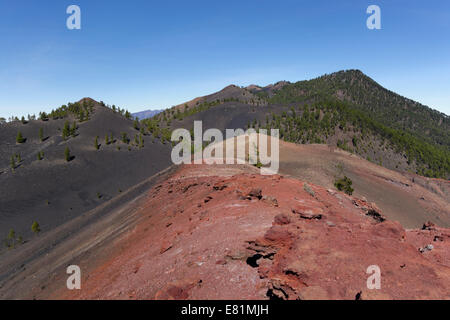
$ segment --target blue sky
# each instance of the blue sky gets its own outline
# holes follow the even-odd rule
[[[450,1],[381,1],[377,0],[333,1],[269,1],[263,0],[253,1],[195,1],[170,1],[42,0],[38,1],[0,0],[0,116],[23,115],[51,109],[86,96],[135,111],[167,107],[219,90],[231,83],[245,86],[251,84],[265,85],[281,80],[297,81],[344,69],[359,69],[389,89],[450,115]],[[66,9],[71,3],[81,7],[81,30],[67,30],[66,25]],[[381,7],[381,30],[369,30],[366,26],[366,9],[371,3]]]

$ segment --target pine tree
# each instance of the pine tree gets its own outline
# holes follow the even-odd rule
[[[65,141],[70,135],[71,131],[69,121],[66,121],[64,125],[64,127],[62,133],[62,137]]]
[[[6,240],[6,244],[9,248],[10,247],[14,248],[15,242],[16,233],[15,232],[13,229],[10,229],[9,233]]]
[[[339,179],[335,181],[335,186],[338,190],[343,191],[349,195],[353,195],[352,194],[354,190],[352,187],[352,180],[346,176],[344,176],[344,178]]]
[[[96,150],[99,150],[100,146],[98,143],[98,137],[97,135],[94,142],[94,146]]]
[[[137,118],[134,120],[133,128],[134,126],[134,129],[139,130],[139,122]]]
[[[48,121],[48,116],[46,112],[41,112],[40,115],[40,119],[43,121]]]
[[[144,140],[142,134],[140,134],[139,139],[139,148],[143,148],[144,146]]]
[[[14,171],[16,167],[15,156],[13,156],[15,155],[11,156],[10,163],[10,165],[12,169],[12,171]]]
[[[105,144],[107,145],[111,144],[110,143],[108,135],[105,135]]]
[[[34,221],[31,227],[32,232],[36,233],[34,234],[39,234],[39,233],[41,230],[39,224],[35,221]]]
[[[65,152],[65,159],[68,163],[69,162],[71,158],[70,151],[68,147],[66,147]]]
[[[37,157],[37,158],[40,162],[43,158],[44,156],[44,153],[42,152],[38,152]]]
[[[74,137],[75,137],[77,128],[78,128],[77,125],[76,121],[74,121],[73,124],[73,126],[71,130],[71,136]]]
[[[39,128],[39,138],[41,142],[42,142],[44,138],[43,133],[43,128]]]
[[[25,139],[23,137],[21,132],[19,130],[16,138],[16,142],[20,144],[25,142]]]
[[[12,229],[10,229],[10,231],[7,238],[9,239],[7,240],[11,240],[15,239],[15,231]]]

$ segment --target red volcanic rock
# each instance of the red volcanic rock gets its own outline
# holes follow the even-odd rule
[[[249,197],[254,197],[260,199],[262,198],[262,190],[259,188],[254,188],[256,189],[252,189],[248,194]]]
[[[263,201],[276,207],[278,207],[278,202],[276,198],[269,196],[264,196],[262,197],[262,201]]]
[[[425,223],[424,224],[422,228],[422,230],[435,230],[436,228],[435,224],[429,221],[428,221]]]
[[[287,215],[283,214],[278,214],[280,215],[275,216],[274,220],[274,224],[276,224],[280,225],[289,224],[291,221],[289,217]]]
[[[293,214],[298,214],[301,218],[306,219],[320,219],[322,218],[323,210],[320,208],[313,207],[309,207],[302,205],[298,205],[297,203],[292,209]]]
[[[292,236],[292,234],[287,229],[282,227],[282,226],[275,225],[272,227],[265,233],[264,238],[269,241],[272,242],[286,242],[291,240]]]
[[[141,218],[134,230],[113,243],[110,258],[93,265],[86,273],[90,280],[83,283],[83,290],[66,293],[64,298],[153,299],[450,299],[450,230],[426,224],[423,230],[406,230],[397,222],[387,220],[376,205],[335,191],[313,186],[314,196],[304,190],[304,183],[294,178],[255,175],[251,166],[220,166],[192,165],[183,167],[168,180],[151,190],[145,200],[137,210]],[[367,289],[368,267],[377,265],[381,272],[381,289]],[[269,196],[276,201],[277,205],[263,196]]]
[[[171,248],[172,248],[172,243],[170,241],[166,240],[165,239],[161,245],[160,252],[161,254],[167,251]]]
[[[169,283],[164,289],[158,291],[155,295],[155,300],[185,300],[189,298],[189,291],[195,287],[201,284],[201,280],[196,279],[196,280],[187,279],[185,280],[180,280]]]

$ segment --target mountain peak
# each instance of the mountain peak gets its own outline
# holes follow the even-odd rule
[[[101,104],[99,102],[89,97],[85,97],[81,99],[76,103],[81,103],[79,104],[85,103],[89,103],[87,104],[91,103],[95,105]]]

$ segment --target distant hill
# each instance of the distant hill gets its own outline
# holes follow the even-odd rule
[[[378,121],[393,128],[403,130],[425,140],[450,148],[450,117],[412,100],[401,96],[389,90],[384,88],[359,70],[347,70],[325,75],[315,79],[285,85],[268,101],[273,104],[288,104],[302,102],[317,102],[335,99],[345,102],[352,107],[363,112]]]
[[[137,117],[140,121],[141,120],[153,117],[155,115],[163,111],[162,109],[160,110],[147,110],[134,113],[132,113],[132,117],[135,118]]]
[[[302,126],[298,121],[290,128],[286,129],[289,141],[296,142],[301,138],[294,131],[310,128],[309,134],[318,142],[323,141],[337,125],[347,135],[341,140],[339,145],[348,150],[364,156],[370,157],[368,150],[376,148],[372,143],[368,145],[363,143],[372,139],[377,140],[383,150],[376,155],[379,159],[370,159],[382,163],[386,149],[390,149],[394,152],[402,154],[407,160],[409,168],[422,175],[433,177],[450,177],[450,117],[410,99],[401,96],[383,87],[357,69],[338,72],[307,81],[302,81],[284,86],[267,100],[271,104],[294,105],[304,104],[314,114],[308,113],[310,125]],[[305,134],[301,137],[304,141]]]
[[[24,122],[14,121],[0,126],[0,241],[12,229],[26,240],[32,236],[31,225],[35,220],[40,224],[42,231],[47,231],[102,204],[170,165],[170,146],[136,129],[130,115],[123,110],[109,108],[91,99],[84,99],[79,102],[58,108],[48,115],[41,115],[41,119]],[[65,161],[65,147],[70,149],[71,161]],[[63,133],[66,122],[70,128],[69,135],[64,139]],[[16,142],[19,131],[25,140],[22,144]],[[42,160],[38,160],[38,153],[42,153]],[[13,170],[11,163],[12,156],[15,164]],[[98,145],[98,151],[95,145],[96,136]],[[42,129],[42,141],[39,133]]]
[[[254,85],[244,88],[231,85],[214,94],[194,99],[184,104],[168,109],[146,122],[147,128],[164,139],[170,139],[171,129],[177,127],[192,127],[193,120],[203,120],[205,125],[221,129],[243,127],[247,128],[264,129],[279,128],[282,140],[302,144],[318,143],[331,145],[356,154],[375,163],[397,171],[407,171],[430,177],[450,177],[450,117],[444,114],[395,93],[384,88],[358,70],[349,70],[334,73],[310,80],[291,83],[283,81],[264,87]]]

